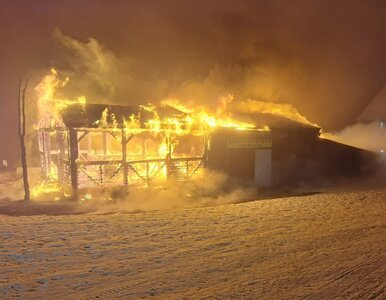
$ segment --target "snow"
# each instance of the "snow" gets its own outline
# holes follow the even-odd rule
[[[285,299],[384,299],[386,295],[386,188],[373,188],[365,191],[328,191],[311,195],[204,207],[185,207],[152,211],[105,210],[81,211],[66,207],[65,215],[47,215],[43,208],[28,215],[0,215],[0,298],[45,299],[134,299],[143,298],[166,299]],[[10,204],[22,207],[20,203],[2,199],[1,214]]]

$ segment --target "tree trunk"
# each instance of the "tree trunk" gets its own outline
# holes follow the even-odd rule
[[[19,125],[18,130],[20,142],[21,152],[21,163],[23,174],[24,193],[25,192],[24,198],[25,202],[30,200],[30,192],[28,178],[27,160],[26,156],[25,137],[25,94],[27,89],[28,83],[28,79],[26,82],[21,95],[22,81],[21,79],[19,83],[18,102],[18,117]]]

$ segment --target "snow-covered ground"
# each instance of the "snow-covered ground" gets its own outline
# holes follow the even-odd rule
[[[56,207],[69,215],[53,216],[44,215],[44,209],[33,210],[32,216],[12,216],[0,215],[0,298],[45,299],[128,299],[149,298],[174,299],[386,299],[386,187],[363,191],[317,193],[306,196],[254,201],[243,203],[201,207],[184,207],[156,211],[98,210],[90,212],[78,210],[70,204]],[[9,212],[9,200],[1,200],[0,213]]]

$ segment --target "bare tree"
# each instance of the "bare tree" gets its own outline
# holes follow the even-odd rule
[[[27,160],[26,156],[25,137],[25,131],[26,133],[25,125],[26,121],[25,120],[25,96],[28,84],[28,80],[27,78],[24,87],[22,91],[22,80],[19,81],[18,102],[18,120],[19,125],[18,130],[20,142],[21,150],[21,162],[23,174],[23,178],[24,190],[25,193],[24,198],[25,202],[30,200],[30,192],[28,178]]]

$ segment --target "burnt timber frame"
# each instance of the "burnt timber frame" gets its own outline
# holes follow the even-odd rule
[[[39,151],[43,178],[53,180],[71,187],[73,194],[77,194],[78,189],[83,187],[82,181],[89,181],[87,187],[98,186],[106,184],[112,184],[111,181],[116,178],[118,174],[123,173],[120,181],[114,181],[116,185],[149,187],[156,179],[160,172],[164,171],[165,182],[171,179],[182,180],[187,180],[196,174],[199,169],[205,167],[207,163],[208,145],[208,138],[206,134],[201,134],[203,148],[202,155],[185,157],[173,157],[172,148],[173,137],[170,131],[165,130],[160,132],[166,137],[167,153],[164,157],[147,157],[145,153],[142,158],[133,159],[128,152],[127,146],[138,133],[151,132],[150,130],[142,129],[133,131],[121,128],[78,128],[55,127],[51,128],[42,128],[38,129],[39,145]],[[102,159],[95,160],[86,158],[80,149],[80,142],[84,139],[91,136],[95,132],[102,133]],[[109,158],[107,154],[107,134],[120,143],[121,151],[118,158]],[[112,168],[111,174],[107,176],[106,168]],[[90,174],[87,169],[92,168],[97,174]],[[142,147],[142,152],[146,153],[143,145]],[[133,176],[137,179],[132,180]]]

